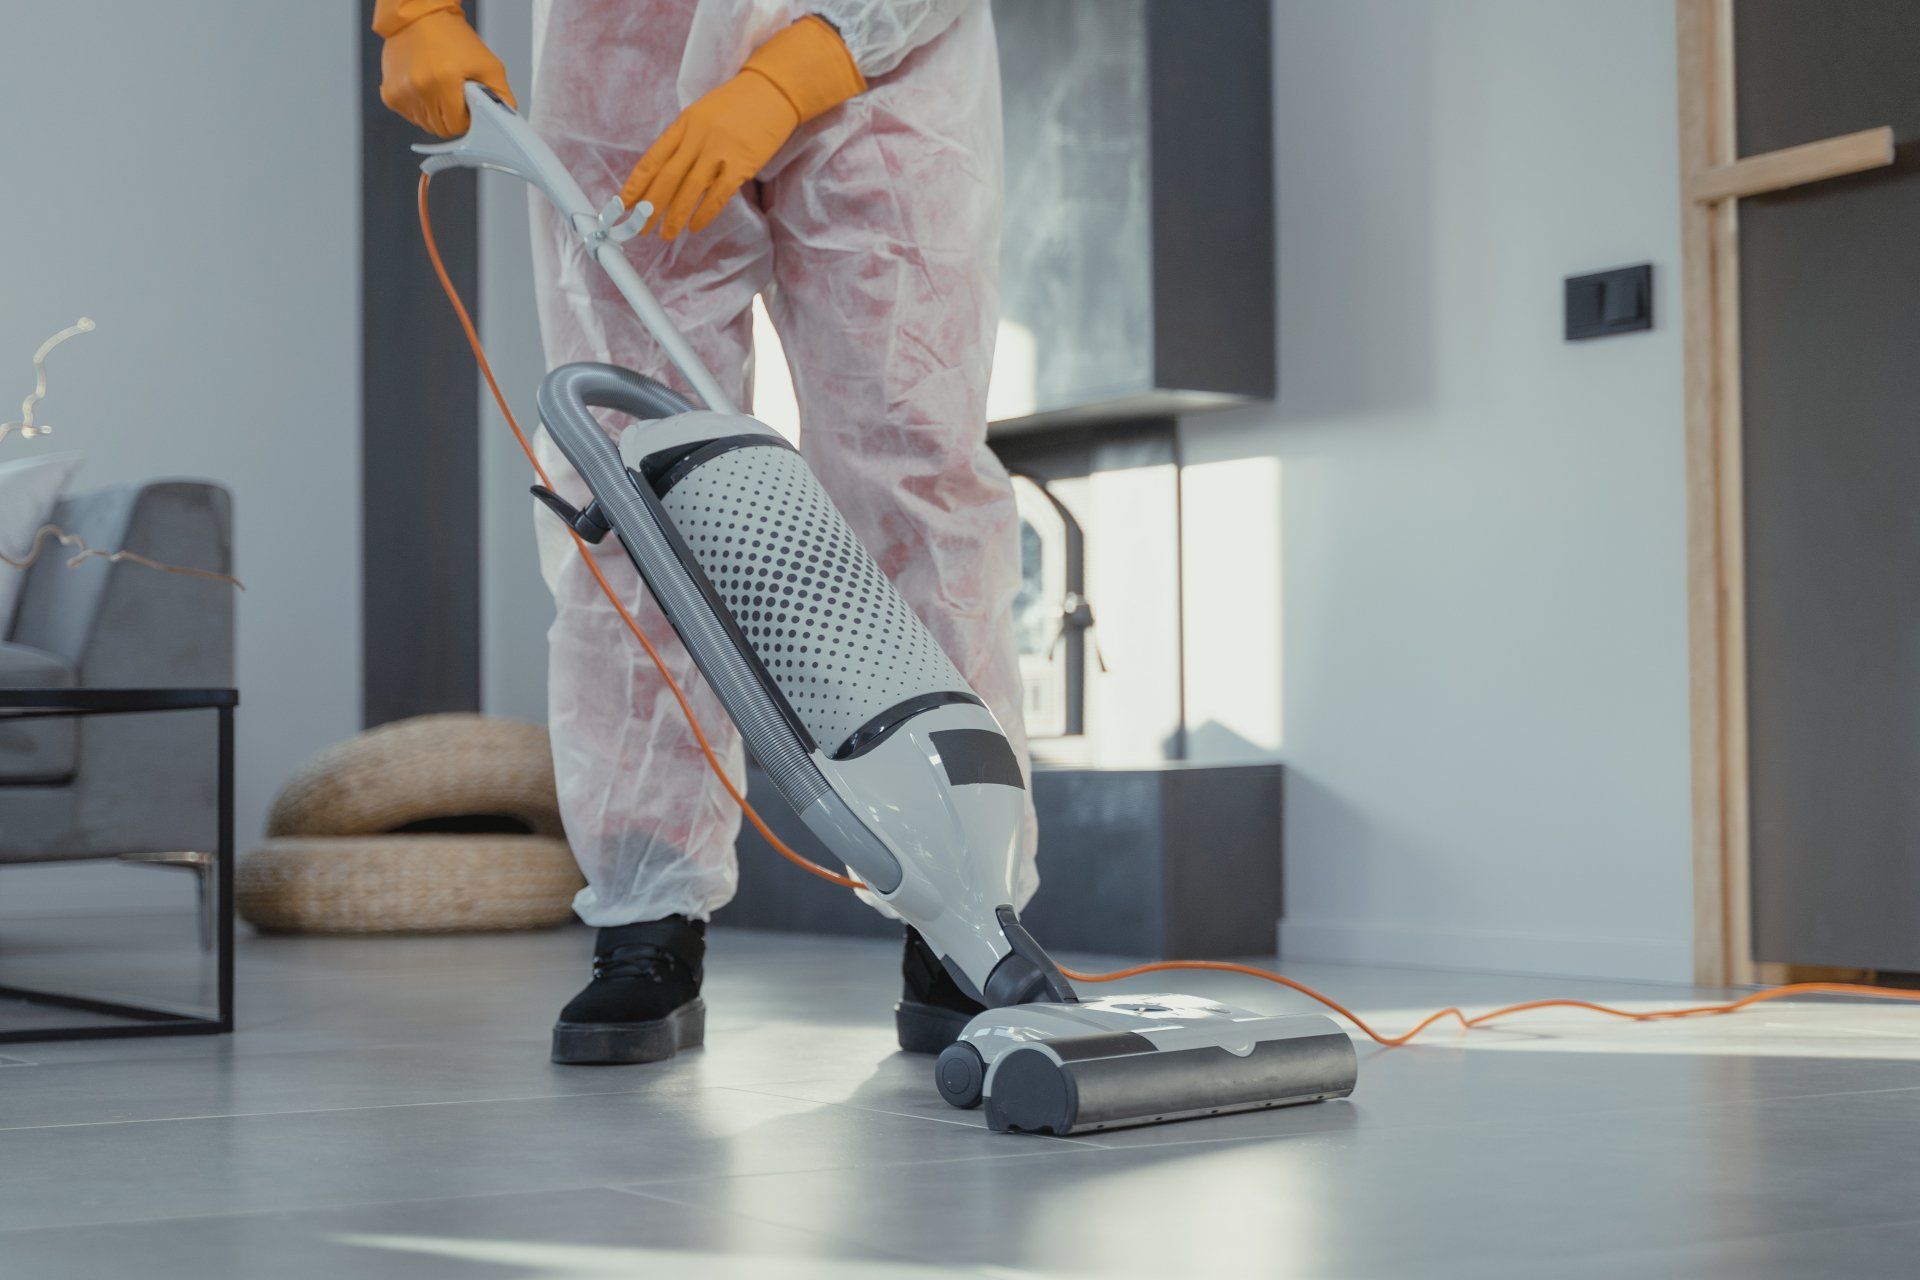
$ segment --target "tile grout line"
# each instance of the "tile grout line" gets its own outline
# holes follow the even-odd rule
[[[449,1196],[403,1197],[390,1199],[354,1200],[208,1213],[174,1213],[122,1218],[102,1218],[27,1226],[0,1227],[0,1241],[8,1236],[32,1233],[132,1227],[202,1221],[225,1221],[304,1214],[318,1214],[362,1209],[508,1199],[528,1195],[573,1193],[610,1188],[597,1181],[571,1184],[544,1186],[532,1191],[509,1191]]]
[[[645,1089],[627,1089],[569,1093],[520,1095],[481,1098],[370,1104],[363,1106],[352,1106],[265,1111],[162,1116],[117,1120],[59,1122],[39,1125],[0,1125],[0,1133],[34,1132],[44,1130],[104,1127],[341,1114],[415,1108],[451,1107],[636,1095],[644,1095],[657,1091]],[[663,1096],[689,1096],[702,1090],[721,1086],[694,1086],[679,1092],[659,1091]]]
[[[0,1068],[18,1066],[65,1070],[147,1063],[261,1062],[284,1057],[312,1057],[318,1055],[354,1055],[383,1051],[477,1045],[493,1047],[527,1046],[531,1055],[544,1060],[549,1038],[544,1030],[537,1034],[510,1034],[467,1040],[452,1031],[424,1039],[386,1039],[326,1048],[294,1045],[256,1049],[240,1047],[241,1037],[281,1033],[260,1026],[238,1028],[230,1038],[200,1040],[198,1044],[173,1051],[131,1052],[109,1057],[83,1056],[0,1060]],[[805,1019],[769,1019],[753,1025],[778,1024],[804,1029],[810,1025]],[[299,1017],[290,1016],[268,1027],[299,1025]],[[65,1054],[78,1042],[23,1042],[59,1044]],[[113,1042],[125,1045],[139,1044],[150,1048],[163,1042]],[[181,1039],[164,1042],[181,1046]],[[298,1035],[332,1034],[302,1032]]]

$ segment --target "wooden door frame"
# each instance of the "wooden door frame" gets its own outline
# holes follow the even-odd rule
[[[1893,132],[1886,126],[1742,159],[1738,154],[1733,29],[1735,0],[1676,0],[1684,350],[1695,981],[1705,984],[1746,984],[1765,977],[1752,955],[1751,918],[1747,666],[1739,310],[1739,199],[1893,163]]]

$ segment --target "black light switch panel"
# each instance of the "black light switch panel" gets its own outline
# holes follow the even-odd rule
[[[1597,273],[1567,278],[1565,282],[1565,338],[1570,341],[1652,328],[1652,264],[1641,264]]]

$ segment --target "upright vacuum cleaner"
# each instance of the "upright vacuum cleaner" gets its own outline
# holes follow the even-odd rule
[[[578,362],[553,370],[538,389],[540,420],[594,495],[583,511],[543,488],[535,494],[589,543],[615,534],[765,774],[813,834],[852,870],[886,909],[918,930],[962,989],[988,1006],[936,1060],[935,1087],[953,1106],[984,1106],[992,1130],[1064,1134],[1345,1097],[1356,1084],[1356,1058],[1347,1034],[1322,1014],[1263,1016],[1187,995],[1124,995],[1083,1002],[1010,906],[1025,783],[1015,753],[994,717],[850,530],[797,451],[769,427],[735,410],[618,247],[641,228],[647,209],[628,215],[616,199],[597,209],[532,128],[479,84],[466,86],[471,127],[460,140],[419,147],[427,174],[453,166],[495,169],[523,178],[553,202],[705,404],[703,409],[642,374],[610,365]],[[597,407],[635,418],[615,443],[590,414]]]

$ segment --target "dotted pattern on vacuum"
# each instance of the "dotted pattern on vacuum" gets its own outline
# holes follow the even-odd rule
[[[771,677],[821,748],[831,755],[862,725],[909,698],[937,692],[971,692],[962,676],[845,523],[798,452],[774,445],[730,449],[675,482],[661,503]]]

